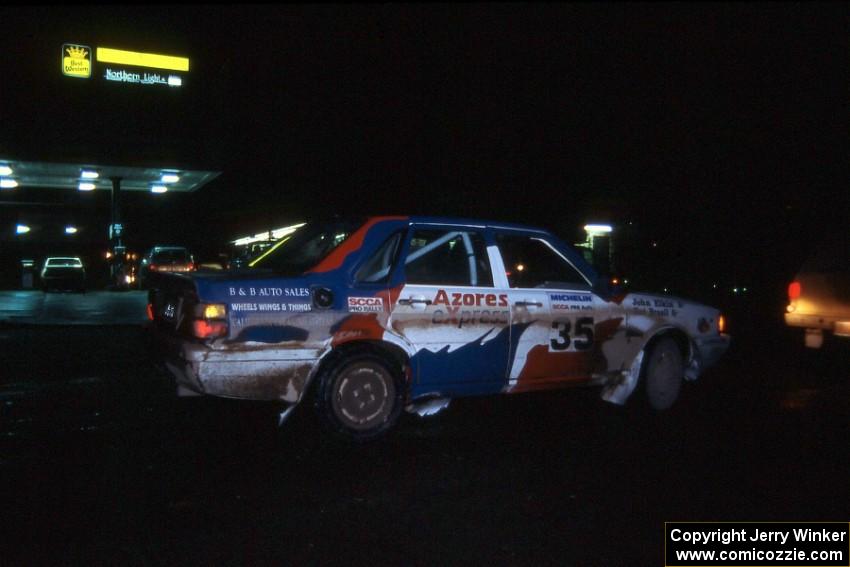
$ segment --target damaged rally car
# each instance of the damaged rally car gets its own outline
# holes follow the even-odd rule
[[[694,380],[726,351],[730,341],[718,310],[671,296],[615,292],[574,250],[547,231],[519,225],[436,218],[378,217],[369,219],[307,223],[265,251],[243,271],[212,274],[170,274],[149,292],[148,316],[160,359],[176,379],[179,395],[204,395],[284,402],[281,421],[308,393],[331,430],[360,441],[375,438],[393,427],[403,409],[423,415],[437,412],[453,397],[525,392],[579,384],[602,386],[602,399],[622,405],[640,383],[651,407],[664,410],[676,400],[683,380]]]

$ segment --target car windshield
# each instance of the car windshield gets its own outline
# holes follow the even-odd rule
[[[294,233],[283,238],[253,260],[247,264],[249,269],[266,269],[287,275],[298,275],[316,265],[345,240],[358,228],[363,224],[363,219],[347,219],[321,222],[310,222],[297,229]]]
[[[163,250],[155,251],[151,258],[153,262],[188,262],[188,251],[184,249],[165,249]]]

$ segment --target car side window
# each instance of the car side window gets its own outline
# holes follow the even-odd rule
[[[429,229],[417,229],[411,236],[409,249],[405,261],[405,273],[408,284],[474,286],[493,287],[492,273],[483,235],[476,231]]]
[[[379,283],[387,281],[394,262],[398,253],[403,233],[397,232],[389,237],[358,270],[355,275],[355,281],[365,283]]]
[[[507,279],[511,288],[585,289],[590,287],[588,282],[577,269],[573,266],[544,239],[534,236],[507,234],[497,234],[496,239],[505,267]]]

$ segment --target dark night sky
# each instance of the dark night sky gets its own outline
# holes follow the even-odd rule
[[[139,200],[135,223],[161,231],[178,224],[188,230],[214,222],[223,237],[233,237],[272,224],[328,212],[433,214],[504,219],[548,226],[569,236],[589,218],[632,220],[646,238],[659,240],[658,261],[675,262],[700,277],[723,270],[749,280],[784,274],[825,227],[845,225],[848,213],[847,108],[850,44],[846,5],[585,4],[571,5],[388,5],[357,6],[151,7],[128,8],[86,7],[3,8],[0,156],[61,161],[89,157],[96,162],[172,162],[222,170],[222,177],[199,194],[153,206]],[[63,41],[188,55],[194,64],[185,88],[179,93],[146,92],[128,85],[94,85],[60,76],[57,53]]]

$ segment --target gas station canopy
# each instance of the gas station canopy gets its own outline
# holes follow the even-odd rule
[[[57,163],[5,160],[0,157],[0,166],[6,166],[11,172],[2,178],[14,180],[19,187],[40,187],[61,189],[88,190],[113,189],[112,178],[120,178],[121,191],[145,191],[164,192],[162,188],[170,192],[193,192],[219,176],[220,172],[165,167],[159,168],[101,165],[86,163]],[[91,184],[82,189],[80,183]]]

